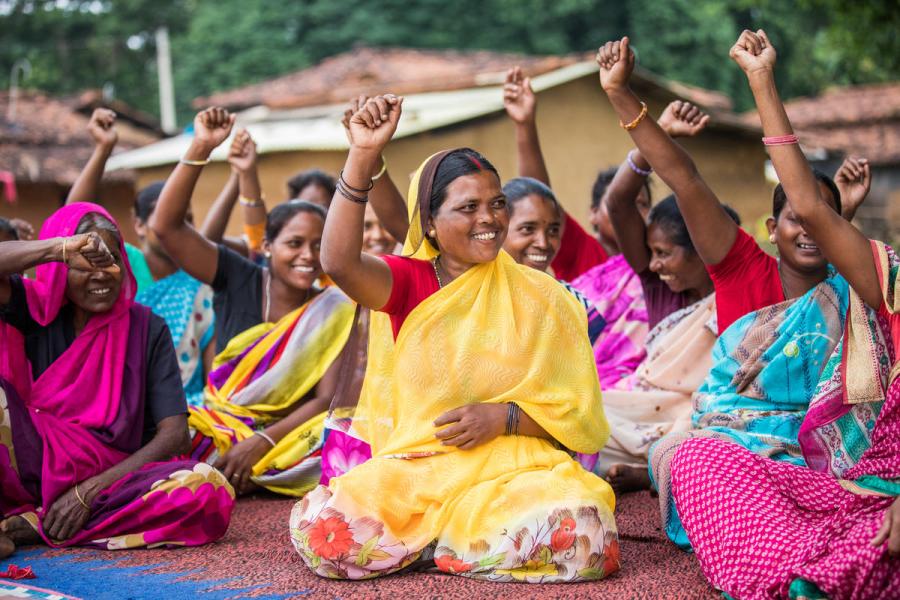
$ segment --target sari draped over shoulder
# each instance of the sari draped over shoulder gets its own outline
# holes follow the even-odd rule
[[[672,491],[686,531],[704,572],[713,585],[735,598],[900,598],[900,558],[889,554],[886,542],[876,546],[871,543],[890,508],[900,495],[900,384],[897,352],[900,345],[900,258],[881,242],[871,242],[884,302],[878,311],[870,309],[852,290],[843,341],[829,358],[820,386],[800,429],[800,446],[809,468],[768,459],[736,445],[713,439],[686,440],[672,461]],[[862,416],[866,410],[874,422]]]
[[[278,421],[307,400],[325,373],[340,354],[350,332],[355,306],[336,286],[328,286],[312,299],[275,323],[261,323],[234,337],[215,360],[213,371],[209,374],[203,406],[190,408],[189,424],[195,431],[192,456],[211,464],[234,445],[253,435],[254,431]],[[259,460],[253,468],[252,482],[275,492],[300,497],[319,482],[320,475],[321,444],[325,415],[324,411],[296,427]]]
[[[618,385],[621,380],[631,375],[647,355],[644,345],[648,332],[648,318],[640,279],[629,266],[623,255],[616,255],[591,269],[572,281],[571,285],[582,293],[593,305],[606,324],[593,344],[598,374],[602,390],[607,390]]]
[[[614,498],[610,485],[580,467],[568,454],[547,440],[524,436],[500,436],[469,451],[440,444],[433,421],[445,412],[471,403],[515,403],[566,448],[582,452],[596,452],[609,436],[587,333],[584,307],[552,277],[520,265],[502,251],[495,260],[475,266],[411,310],[394,341],[388,315],[371,313],[367,369],[362,394],[348,431],[371,445],[372,458],[311,492],[296,505],[291,516],[291,539],[307,566],[322,577],[360,579],[385,575],[430,556],[441,571],[494,581],[552,582],[598,579],[618,570],[618,540],[613,516]],[[417,219],[413,218],[407,248],[417,259],[435,255],[430,244],[415,244]],[[417,209],[418,181],[433,156],[419,171],[410,189],[411,209]]]
[[[649,459],[651,478],[659,491],[660,507],[669,538],[683,547],[690,547],[671,499],[670,460],[681,443],[691,437],[714,437],[739,444],[756,454],[798,465],[804,464],[798,441],[800,425],[825,373],[828,359],[840,342],[849,300],[849,286],[844,278],[831,270],[828,277],[801,297],[764,308],[744,316],[722,333],[713,349],[713,368],[693,399],[692,430],[667,435],[651,447]]]
[[[615,387],[603,389],[604,410],[610,426],[610,438],[607,444],[598,454],[578,457],[583,466],[603,476],[613,464],[622,464],[646,468],[648,452],[652,444],[666,434],[685,431],[691,428],[692,394],[701,386],[712,365],[711,352],[717,337],[715,294],[711,294],[705,298],[666,317],[648,335],[646,343],[647,357],[632,374],[618,382]]]
[[[74,486],[119,464],[141,447],[144,413],[149,309],[134,303],[136,285],[124,249],[120,247],[124,271],[120,295],[110,311],[93,315],[71,345],[34,380],[30,366],[23,371],[9,372],[7,366],[28,364],[21,336],[7,337],[10,327],[1,329],[3,352],[10,358],[0,363],[0,516],[20,515],[52,546],[91,545],[107,549],[205,544],[220,538],[227,529],[234,502],[233,490],[218,471],[195,461],[178,459],[149,463],[115,482],[92,499],[89,521],[68,540],[51,540],[43,528],[43,516],[58,498]],[[46,327],[56,319],[64,303],[68,267],[61,262],[38,265],[35,279],[23,280],[30,314],[36,322]],[[88,203],[75,203],[59,209],[44,224],[39,239],[73,235],[83,216],[95,212],[116,223],[102,207]]]
[[[189,405],[196,406],[202,404],[205,381],[203,365],[203,352],[214,337],[213,291],[210,286],[203,284],[180,269],[171,275],[149,284],[138,292],[135,301],[146,306],[165,320],[173,339],[186,397]]]

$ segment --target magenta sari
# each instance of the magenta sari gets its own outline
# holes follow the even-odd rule
[[[110,549],[166,545],[198,545],[216,540],[226,532],[234,502],[233,492],[220,473],[198,462],[178,459],[147,464],[102,491],[91,503],[91,516],[81,531],[67,541],[51,540],[42,529],[42,517],[58,498],[74,486],[115,466],[141,447],[149,308],[134,303],[136,286],[123,246],[120,250],[125,272],[119,297],[110,312],[94,315],[68,349],[34,380],[27,365],[22,337],[9,326],[0,327],[0,343],[4,356],[0,368],[0,516],[22,515],[52,546],[93,545]],[[23,280],[31,318],[45,326],[54,321],[64,303],[68,266],[54,262],[37,266],[35,279]],[[95,212],[116,223],[102,207],[87,203],[77,203],[61,208],[46,221],[39,237],[43,239],[73,235],[84,215]]]

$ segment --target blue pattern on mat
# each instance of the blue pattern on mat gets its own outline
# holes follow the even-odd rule
[[[47,556],[46,548],[18,552],[0,564],[0,571],[5,570],[9,563],[31,567],[38,578],[21,583],[91,600],[156,599],[163,597],[174,600],[200,598],[206,600],[227,600],[245,597],[248,593],[271,587],[267,585],[255,585],[243,587],[222,588],[219,586],[240,582],[240,578],[193,580],[180,580],[204,571],[200,570],[174,571],[162,573],[150,573],[152,569],[177,567],[177,560],[140,566],[119,566],[124,557],[117,558],[114,552],[80,551],[69,556]],[[281,600],[308,594],[313,590],[303,589],[280,594],[253,595],[260,600]]]

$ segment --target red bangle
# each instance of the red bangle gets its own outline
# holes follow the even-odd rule
[[[799,139],[797,135],[793,134],[779,136],[765,137],[762,138],[764,145],[769,146],[790,145],[799,143]]]

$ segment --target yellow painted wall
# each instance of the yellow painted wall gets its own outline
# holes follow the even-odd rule
[[[575,217],[585,223],[588,213],[591,187],[598,171],[620,163],[632,145],[626,132],[621,129],[610,104],[592,75],[539,93],[538,123],[540,135],[554,190],[559,198]],[[685,141],[684,145],[696,161],[702,174],[721,200],[730,204],[740,213],[747,225],[769,213],[772,185],[764,177],[765,152],[757,136],[710,129],[697,138]],[[387,148],[386,157],[392,176],[403,191],[408,184],[408,177],[430,153],[449,147],[470,146],[482,152],[498,169],[504,181],[516,175],[516,157],[513,125],[502,113],[398,140]],[[285,181],[301,170],[315,167],[336,174],[343,164],[345,152],[283,152],[263,155],[260,160],[260,176],[264,193],[270,206],[287,198]],[[200,222],[230,173],[227,164],[218,163],[207,166],[198,183],[193,203],[195,219]],[[166,177],[172,166],[141,170],[138,186]],[[644,90],[652,115],[658,115],[670,99]],[[667,191],[658,178],[654,178],[654,196],[661,199]],[[240,233],[239,218],[231,218],[229,234]]]

